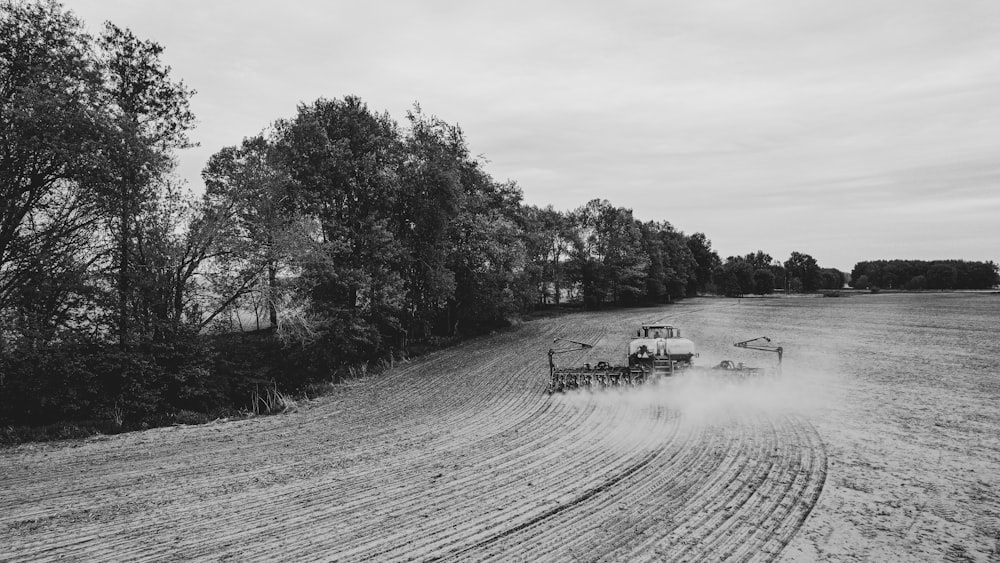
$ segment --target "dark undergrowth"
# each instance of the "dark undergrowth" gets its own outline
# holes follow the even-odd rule
[[[318,342],[306,347],[286,347],[269,331],[193,337],[167,345],[141,347],[123,355],[115,346],[68,342],[0,356],[0,448],[26,443],[79,439],[97,435],[111,435],[163,426],[198,424],[288,412],[303,402],[327,394],[333,386],[353,379],[376,376],[392,368],[395,364],[490,331],[482,330],[460,337],[430,337],[411,342],[401,349],[370,353],[364,361],[338,353]],[[507,328],[512,323],[503,323],[492,330]]]

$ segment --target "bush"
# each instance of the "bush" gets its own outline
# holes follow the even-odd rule
[[[267,330],[258,332],[226,334],[212,337],[211,344],[214,351],[212,371],[216,379],[226,383],[226,404],[232,407],[247,410],[252,410],[253,394],[257,388],[275,382],[281,390],[297,389],[302,386],[308,377],[300,359],[294,356],[303,352],[299,349],[285,348],[273,333]]]
[[[67,419],[99,418],[113,406],[114,401],[108,399],[106,391],[109,381],[105,364],[116,362],[117,358],[108,358],[100,347],[84,342],[66,342],[59,345],[25,347],[11,351],[3,359],[4,382],[0,388],[0,424],[44,425]]]
[[[16,348],[2,358],[3,380],[0,386],[0,424],[23,425],[47,425],[72,420],[112,421],[117,427],[132,428],[158,422],[181,410],[208,412],[225,406],[227,402],[227,382],[214,376],[212,369],[213,351],[204,338],[188,335],[166,342],[150,343],[124,353],[114,344],[73,340]]]
[[[67,438],[173,424],[197,424],[238,411],[263,413],[280,412],[294,407],[296,396],[319,385],[378,372],[392,365],[398,352],[381,341],[380,331],[358,316],[328,320],[316,341],[302,346],[285,346],[272,330],[207,336],[193,333],[172,334],[168,339],[145,342],[123,352],[115,343],[76,339],[14,347],[0,358],[0,425],[2,442]]]

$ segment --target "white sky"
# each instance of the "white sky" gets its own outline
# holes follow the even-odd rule
[[[472,152],[485,156],[494,179],[517,181],[527,203],[569,210],[598,197],[632,209],[639,219],[666,219],[686,233],[704,232],[722,257],[761,249],[784,261],[793,249],[813,255],[821,265],[849,271],[857,261],[883,258],[1000,260],[1000,0],[727,1],[711,0],[629,2],[459,1],[404,1],[65,0],[95,33],[106,19],[162,44],[174,75],[199,92],[191,103],[200,123],[191,137],[202,145],[181,154],[179,174],[201,190],[200,171],[209,155],[295,113],[297,103],[358,94],[373,111],[387,111],[402,124],[412,103],[464,129]]]

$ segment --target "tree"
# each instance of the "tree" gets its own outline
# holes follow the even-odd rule
[[[783,265],[792,279],[798,279],[802,291],[809,292],[819,289],[822,283],[821,269],[814,258],[809,255],[793,251],[789,259]]]
[[[674,297],[680,297],[684,295],[689,284],[696,280],[696,264],[693,256],[686,243],[687,239],[683,234],[675,230],[669,222],[649,221],[640,225],[649,265],[646,276],[646,298],[654,302],[669,301]]]
[[[109,114],[105,140],[107,161],[105,170],[107,186],[104,199],[114,220],[108,225],[117,243],[116,264],[119,320],[118,325],[119,346],[124,350],[128,347],[130,324],[128,305],[135,277],[143,274],[132,265],[137,233],[134,226],[143,208],[157,199],[157,181],[173,167],[172,155],[174,150],[191,146],[186,133],[194,124],[194,117],[189,108],[189,99],[195,93],[180,82],[174,82],[170,76],[170,68],[159,59],[164,49],[155,42],[139,39],[129,30],[120,28],[108,22],[99,41],[105,85],[104,94]]]
[[[772,274],[774,281],[774,289],[786,290],[786,281],[787,273],[783,265],[779,260],[775,260],[768,269]]]
[[[747,254],[744,259],[751,267],[754,271],[753,276],[752,292],[759,295],[764,295],[773,294],[776,286],[776,278],[779,274],[783,277],[784,273],[783,268],[775,265],[772,257],[760,249],[754,253]]]
[[[752,264],[745,257],[728,257],[725,263],[717,267],[713,275],[713,281],[723,294],[730,297],[741,297],[746,294],[755,292],[755,271]]]
[[[405,249],[403,273],[407,296],[406,326],[409,335],[419,337],[429,334],[436,318],[454,295],[456,285],[454,272],[448,268],[448,258],[451,251],[451,229],[464,203],[462,168],[469,159],[467,146],[461,129],[435,117],[425,115],[417,104],[407,115],[410,126],[403,141],[404,154],[400,170],[400,189],[397,210],[397,236]]]
[[[687,245],[695,262],[695,280],[688,285],[688,296],[706,292],[713,279],[713,274],[721,264],[721,260],[716,252],[711,247],[711,242],[704,233],[695,233],[687,239]]]
[[[926,278],[922,275],[918,275],[908,280],[904,286],[905,289],[909,291],[921,290],[926,289]]]
[[[521,226],[524,236],[528,263],[534,286],[537,287],[537,299],[543,303],[551,302],[559,305],[566,285],[566,261],[570,253],[573,238],[570,232],[572,228],[567,215],[556,210],[551,205],[544,208],[529,206],[522,207]]]
[[[469,160],[462,167],[463,204],[452,231],[452,251],[448,261],[449,267],[455,274],[456,286],[455,295],[448,305],[446,318],[448,334],[454,335],[464,328],[467,333],[504,324],[509,315],[521,310],[525,304],[523,298],[528,288],[524,277],[526,258],[522,231],[518,224],[522,196],[519,188],[512,182],[498,183],[482,170],[480,163]]]
[[[743,259],[755,270],[769,270],[774,259],[768,254],[760,250],[759,250],[754,253],[747,254]]]
[[[214,234],[223,237],[225,248],[212,257],[220,266],[213,276],[216,287],[235,304],[247,293],[258,291],[267,315],[269,328],[276,329],[278,322],[277,304],[280,299],[277,278],[278,271],[290,264],[296,243],[296,221],[287,192],[289,185],[288,173],[275,161],[273,145],[262,135],[243,139],[241,146],[225,147],[211,157],[202,173],[206,188],[204,207],[212,218],[207,222],[214,225]]]
[[[190,295],[192,280],[212,245],[210,229],[186,196],[174,186],[168,186],[155,202],[150,202],[138,217],[133,231],[134,239],[131,249],[132,289],[129,299],[130,321],[136,333],[154,341],[168,340],[178,335],[187,319],[197,328],[197,320],[184,317],[191,311]]]
[[[843,289],[846,281],[846,277],[844,273],[834,268],[821,268],[821,285],[822,289],[833,290]]]
[[[732,264],[721,264],[713,271],[712,281],[717,292],[728,297],[742,297],[743,291],[738,280]]]
[[[613,207],[607,200],[594,200],[572,213],[572,219],[578,231],[574,239],[573,262],[583,289],[585,305],[597,307],[608,301],[615,303],[633,301],[644,292],[646,275],[649,259],[643,249],[641,228],[629,209]]]
[[[893,260],[882,263],[880,274],[880,286],[889,289],[893,289],[898,287],[905,283],[907,277],[906,272],[908,265],[901,261]]]
[[[934,263],[927,271],[926,276],[926,287],[929,289],[953,289],[957,281],[957,273],[956,268],[949,264],[943,263]]]
[[[13,315],[33,327],[50,333],[85,311],[80,296],[91,291],[86,273],[100,252],[91,233],[98,218],[98,197],[93,189],[92,170],[101,157],[102,77],[90,51],[92,39],[84,33],[81,22],[55,2],[7,2],[0,3],[0,313],[17,310]]]
[[[383,335],[403,333],[399,318],[405,306],[405,290],[400,265],[404,252],[399,243],[394,222],[399,193],[400,136],[397,125],[385,114],[372,113],[358,97],[348,96],[341,100],[319,99],[313,103],[300,105],[296,117],[277,123],[275,137],[276,162],[287,172],[289,179],[287,194],[291,211],[306,224],[312,241],[303,241],[295,262],[298,299],[311,302],[311,313],[319,320],[324,336],[316,341],[315,351],[323,353],[316,365],[328,365],[383,353],[385,346]]]
[[[754,293],[760,295],[768,295],[774,293],[775,285],[775,277],[770,269],[758,269],[754,271],[753,280]]]
[[[143,211],[134,232],[133,268],[139,273],[134,280],[134,293],[130,300],[131,316],[142,334],[156,340],[168,340],[186,330],[198,332],[207,327],[220,315],[257,287],[255,283],[275,262],[271,261],[278,248],[285,249],[290,246],[285,233],[271,234],[251,245],[244,239],[246,223],[241,223],[235,209],[240,202],[210,193],[198,200],[169,184],[158,198]],[[265,208],[266,204],[258,200],[257,210]],[[273,301],[268,301],[269,311],[274,312]],[[271,328],[278,323],[271,316]]]

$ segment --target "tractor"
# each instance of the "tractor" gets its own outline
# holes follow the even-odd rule
[[[692,359],[698,357],[693,341],[681,336],[681,331],[669,324],[641,324],[636,334],[627,344],[625,365],[613,365],[603,360],[595,364],[586,363],[581,367],[565,367],[556,365],[555,356],[565,353],[591,349],[594,345],[563,338],[555,338],[553,343],[564,342],[564,347],[550,349],[548,353],[550,372],[549,394],[574,389],[598,389],[608,387],[632,387],[690,370],[695,367]],[[759,374],[765,370],[727,360],[713,367],[713,372],[743,376]],[[736,347],[777,353],[779,372],[783,351],[782,347],[770,346],[770,339],[765,336],[735,343]]]

